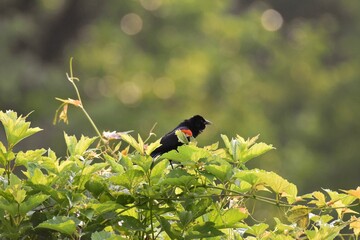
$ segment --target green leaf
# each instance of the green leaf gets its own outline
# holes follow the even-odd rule
[[[156,184],[160,179],[161,178],[166,174],[166,169],[168,165],[168,161],[159,161],[153,168],[151,172],[151,182],[154,184]]]
[[[312,196],[317,200],[313,200],[308,203],[310,204],[314,204],[319,207],[323,207],[327,205],[326,199],[324,194],[322,192],[316,191],[312,193]]]
[[[190,142],[185,134],[185,133],[180,130],[176,130],[175,133],[178,139],[178,141],[184,144],[188,144]]]
[[[17,113],[11,110],[9,110],[4,113],[3,111],[0,111],[0,120],[4,126],[7,140],[8,141],[9,149],[11,149],[18,143],[22,140],[42,130],[43,129],[37,128],[39,127],[34,128],[30,128],[30,122],[25,122],[27,115],[26,117],[22,117],[21,115],[18,117]]]
[[[134,163],[140,167],[144,172],[148,172],[150,169],[153,163],[153,158],[150,156],[146,155],[142,155],[136,154],[132,159],[133,163]]]
[[[28,176],[29,180],[34,184],[48,185],[49,181],[53,180],[48,176],[45,176],[41,170],[37,168],[34,171],[33,176]]]
[[[107,165],[108,167],[108,163],[96,163],[85,167],[83,170],[82,174],[83,176],[86,175],[91,175],[96,172],[106,167]]]
[[[121,139],[128,143],[130,145],[137,151],[141,154],[144,155],[144,148],[142,143],[142,146],[140,142],[139,144],[131,135],[127,134],[121,134]]]
[[[190,186],[198,185],[197,179],[196,177],[189,174],[184,170],[180,169],[175,169],[171,171],[167,176],[161,183],[161,184],[166,185],[179,186],[183,186],[187,188],[192,187]]]
[[[6,149],[2,142],[0,140],[0,164],[3,166],[5,166],[9,160],[8,159],[8,154]]]
[[[112,170],[117,173],[124,173],[125,171],[123,166],[117,162],[116,161],[114,158],[109,155],[105,154],[104,157],[105,159],[109,164],[110,165]]]
[[[169,221],[163,217],[156,215],[156,217],[158,220],[162,228],[167,234],[170,238],[171,239],[183,239],[185,238],[181,237],[181,232],[171,227],[171,225]]]
[[[221,236],[225,234],[213,226],[215,225],[214,224],[213,222],[205,222],[205,223],[197,225],[195,225],[186,237],[186,239],[197,239],[214,237]]]
[[[249,226],[249,227],[246,231],[246,233],[250,234],[257,237],[261,237],[261,236],[266,230],[267,229],[269,228],[269,225],[264,223],[259,223],[261,224],[252,225],[254,226]]]
[[[162,155],[161,158],[165,158],[182,163],[184,165],[193,165],[201,159],[211,157],[211,153],[207,151],[204,149],[197,147],[193,145],[183,145],[179,147],[178,146],[177,150],[173,150],[169,152]]]
[[[91,234],[91,240],[103,240],[108,239],[110,238],[112,234],[109,232],[104,231],[98,232],[97,231]]]
[[[63,216],[56,216],[51,219],[46,221],[39,224],[36,228],[44,228],[54,230],[67,235],[71,235],[75,233],[76,229],[76,225],[75,221],[71,218]]]
[[[29,150],[25,152],[20,151],[17,155],[15,161],[16,165],[19,166],[23,166],[28,167],[28,163],[36,163],[41,165],[41,160],[44,153],[45,155],[46,151],[45,149],[38,149],[36,150]]]
[[[188,224],[190,224],[193,220],[193,215],[191,211],[182,211],[177,215],[179,215],[180,227],[182,228],[186,228]]]
[[[242,209],[238,208],[232,208],[227,210],[222,214],[221,219],[221,224],[217,225],[218,228],[236,228],[238,223],[244,219],[245,219],[248,217],[248,213]]]
[[[297,223],[298,226],[304,229],[308,226],[309,222],[309,214],[311,211],[307,206],[297,205],[299,206],[295,206],[290,209],[287,215],[288,220],[293,223]]]
[[[257,143],[253,145],[250,149],[241,154],[240,160],[242,163],[246,163],[246,162],[267,152],[273,149],[276,149],[271,145],[270,145],[260,142],[262,143]]]
[[[233,167],[226,161],[220,158],[217,158],[209,163],[209,165],[206,165],[205,168],[206,171],[212,174],[218,179],[222,182],[224,182],[230,179],[232,175],[233,171],[232,170]]]
[[[160,144],[161,139],[158,139],[157,141],[150,144],[146,147],[146,149],[145,153],[148,155],[149,155],[157,148],[161,146],[161,142]]]
[[[251,184],[254,187],[261,187],[261,186],[270,188],[277,194],[283,197],[286,197],[289,203],[295,202],[297,194],[297,188],[295,184],[290,183],[285,179],[273,172],[267,172],[263,170],[253,169],[255,170],[244,170],[236,173],[235,176],[236,177]]]
[[[90,146],[97,138],[97,137],[90,138],[82,135],[79,141],[77,140],[75,136],[68,136],[64,131],[64,136],[67,147],[68,150],[71,156],[82,156],[85,152]]]
[[[309,240],[324,240],[322,239],[330,240],[334,239],[338,236],[339,236],[340,231],[347,225],[337,226],[333,226],[329,224],[325,225],[323,225],[320,229],[316,228],[313,228],[316,230],[305,230],[305,232]]]
[[[132,190],[134,186],[137,186],[140,182],[144,181],[144,172],[140,170],[134,169],[130,169],[123,174],[111,177],[110,180],[113,183],[118,185],[123,186],[130,190]]]
[[[146,227],[146,226],[137,219],[131,216],[120,216],[119,219],[118,225],[122,225],[120,227],[124,228],[131,231],[145,231]]]
[[[221,134],[221,137],[225,145],[225,146],[229,151],[230,153],[232,148],[231,146],[229,138],[225,135],[223,134]]]
[[[90,180],[86,182],[85,187],[88,191],[92,193],[96,198],[102,193],[105,191],[106,191],[106,189],[105,185],[101,182],[97,180]]]
[[[27,215],[25,214],[32,210],[43,202],[49,198],[49,195],[41,194],[37,194],[35,195],[29,196],[25,201],[20,204],[20,208],[19,211],[22,216]]]
[[[6,199],[0,196],[0,209],[2,209],[8,212],[11,216],[15,216],[17,214],[18,210],[18,204],[14,202],[10,202]]]
[[[112,201],[107,201],[109,202],[105,202],[97,204],[90,204],[89,207],[95,210],[95,214],[100,215],[109,212],[113,212],[123,207],[121,205],[116,203]]]

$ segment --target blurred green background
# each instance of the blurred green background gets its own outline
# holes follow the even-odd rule
[[[0,110],[12,109],[24,115],[34,110],[30,117],[33,124],[46,130],[27,140],[23,148],[50,147],[62,155],[66,155],[63,133],[95,135],[90,125],[78,109],[69,109],[70,125],[52,125],[54,113],[59,104],[54,98],[76,98],[75,92],[66,78],[70,56],[74,57],[74,74],[81,79],[78,84],[86,108],[101,130],[122,131],[132,129],[146,137],[154,123],[158,123],[155,130],[159,137],[184,119],[198,113],[214,122],[198,139],[200,147],[218,141],[221,133],[249,137],[261,134],[261,140],[274,145],[278,149],[254,161],[251,166],[277,172],[298,186],[301,194],[321,188],[344,189],[357,187],[360,182],[360,163],[357,151],[360,147],[360,8],[360,0],[343,1],[333,0],[271,0],[267,1],[245,0],[198,1],[192,0],[130,0],[126,1],[78,0],[0,0]]]

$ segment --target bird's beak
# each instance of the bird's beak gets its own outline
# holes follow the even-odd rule
[[[213,123],[210,121],[205,119],[205,125],[211,125]]]

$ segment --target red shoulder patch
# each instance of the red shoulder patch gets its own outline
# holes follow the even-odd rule
[[[182,132],[188,137],[189,137],[193,136],[192,131],[189,129],[181,129]]]

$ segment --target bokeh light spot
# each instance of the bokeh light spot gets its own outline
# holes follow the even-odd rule
[[[129,35],[134,35],[138,33],[142,30],[143,24],[142,18],[138,15],[134,13],[130,13],[123,16],[123,18],[121,20],[121,28],[123,32]]]
[[[143,7],[144,8],[149,11],[154,11],[158,9],[162,4],[162,1],[160,0],[140,0],[140,2]]]
[[[261,23],[265,30],[270,31],[276,31],[280,29],[282,27],[283,23],[283,19],[280,13],[273,9],[269,9],[265,11],[264,11],[261,17]]]
[[[121,102],[127,105],[133,105],[137,103],[141,100],[142,96],[142,91],[141,89],[136,83],[132,82],[123,82],[119,87],[117,93],[117,95]]]
[[[168,99],[172,97],[174,95],[175,91],[175,85],[172,79],[166,78],[158,78],[160,79],[156,79],[153,85],[153,89],[154,93],[158,98],[163,99]]]

